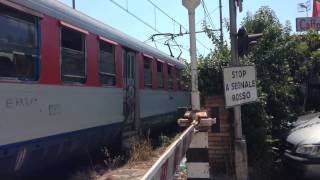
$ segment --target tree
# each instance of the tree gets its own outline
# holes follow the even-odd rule
[[[320,49],[320,35],[311,31],[305,34],[299,35],[291,35],[291,26],[288,22],[284,25],[281,24],[273,11],[267,7],[262,7],[253,15],[248,13],[241,23],[246,29],[248,33],[263,33],[263,37],[259,40],[257,44],[250,49],[248,54],[241,58],[241,64],[245,65],[254,64],[256,67],[258,84],[257,84],[259,99],[257,103],[242,105],[242,116],[244,133],[247,139],[249,162],[255,165],[257,172],[261,169],[262,174],[266,174],[265,170],[271,159],[269,155],[270,143],[283,137],[283,133],[286,131],[288,122],[292,122],[299,114],[303,112],[307,101],[309,82],[312,77],[318,77],[320,85],[319,73],[320,67]],[[202,98],[209,95],[223,95],[222,67],[228,65],[231,61],[230,49],[226,42],[220,42],[216,35],[205,26],[208,37],[212,39],[214,49],[207,57],[199,56],[199,87]],[[265,179],[271,178],[266,175]],[[312,105],[310,109],[315,108]],[[259,179],[264,179],[260,176]]]
[[[253,15],[247,14],[247,17],[242,21],[242,25],[247,29],[248,33],[263,33],[263,36],[256,46],[251,49],[251,53],[242,59],[242,64],[255,64],[256,68],[260,98],[258,103],[243,106],[243,111],[244,131],[247,137],[248,143],[248,150],[250,154],[251,162],[262,160],[261,166],[265,165],[268,159],[273,159],[270,157],[266,157],[268,150],[270,147],[268,142],[273,142],[284,137],[284,132],[286,132],[288,127],[288,123],[296,119],[296,117],[304,111],[305,107],[305,99],[308,95],[303,93],[300,89],[308,84],[309,78],[315,66],[319,60],[319,57],[313,55],[318,53],[317,47],[320,47],[312,42],[319,42],[320,36],[313,32],[309,32],[303,35],[290,35],[291,29],[289,22],[283,26],[279,21],[274,12],[269,7],[262,7]]]

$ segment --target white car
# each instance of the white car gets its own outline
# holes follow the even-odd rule
[[[315,177],[320,178],[320,112],[316,113],[312,113],[308,114],[298,117],[297,121],[292,124],[293,126],[286,139],[285,149],[284,154],[284,159],[285,165],[296,172],[300,175],[304,177]]]

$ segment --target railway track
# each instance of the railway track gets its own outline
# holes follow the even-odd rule
[[[107,157],[103,146],[99,148],[95,151],[90,153],[85,151],[82,156],[74,158],[52,166],[40,171],[28,175],[4,177],[8,179],[21,180],[40,180],[44,179],[53,180],[71,180],[90,179],[95,179],[104,174],[108,169],[107,165],[105,164],[106,157],[111,162],[114,160],[116,164],[111,166],[120,166],[118,167],[126,166],[130,157],[127,152],[122,151],[120,147],[121,143],[118,143],[113,146],[108,148],[108,153]],[[172,140],[179,132],[178,125],[173,124],[165,128],[156,128],[147,132],[143,133],[142,138],[149,136],[151,146],[156,150],[155,154],[161,154],[161,149],[158,148],[164,144],[169,145]],[[152,165],[153,162],[151,158],[146,164]]]

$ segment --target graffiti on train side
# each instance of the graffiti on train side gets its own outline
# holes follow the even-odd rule
[[[54,116],[61,115],[61,110],[62,112],[61,105],[59,104],[49,104],[48,108],[49,112],[49,116]]]
[[[14,97],[12,98],[6,98],[5,102],[5,106],[7,109],[11,109],[26,108],[36,105],[38,103],[38,99],[34,97]]]
[[[39,99],[35,97],[9,97],[11,98],[6,98],[4,102],[4,107],[9,110],[20,110],[30,108],[37,111],[39,110],[40,113],[46,113],[50,116],[56,116],[61,115],[62,109],[61,104],[50,104],[44,105],[44,107],[39,103]]]

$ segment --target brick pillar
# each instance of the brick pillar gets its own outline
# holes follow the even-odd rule
[[[211,170],[214,175],[232,175],[234,170],[233,169],[233,146],[232,142],[233,138],[232,124],[230,120],[230,115],[229,111],[225,107],[224,100],[223,96],[212,96],[206,98],[206,107],[210,113],[211,117],[216,117],[216,123],[212,127],[212,131],[208,133],[209,149],[209,159]]]

